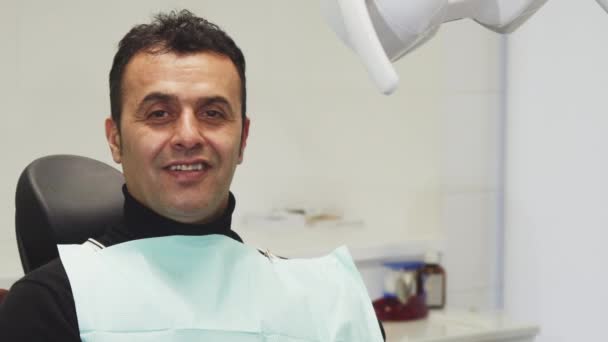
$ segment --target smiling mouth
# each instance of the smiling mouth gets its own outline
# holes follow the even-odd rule
[[[194,171],[205,171],[209,169],[209,165],[203,162],[198,162],[200,163],[184,164],[175,164],[165,167],[166,170],[171,171],[183,172]]]

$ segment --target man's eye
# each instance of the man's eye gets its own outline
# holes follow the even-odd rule
[[[148,117],[154,119],[158,119],[167,117],[170,114],[166,111],[162,110],[156,110],[158,111],[154,111],[149,114]]]
[[[211,118],[219,118],[223,116],[223,113],[219,111],[213,110],[206,110],[204,113],[205,116]]]

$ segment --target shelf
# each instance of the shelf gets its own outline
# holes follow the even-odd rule
[[[444,251],[444,243],[442,239],[425,236],[410,236],[397,239],[393,236],[386,236],[377,234],[369,228],[348,227],[328,228],[265,228],[239,227],[237,231],[248,245],[261,249],[268,249],[274,254],[289,258],[319,257],[330,253],[336,248],[346,244],[356,264],[380,263],[386,261],[422,260],[425,253],[430,250],[439,251]]]

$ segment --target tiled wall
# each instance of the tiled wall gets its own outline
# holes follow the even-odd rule
[[[470,21],[461,21],[444,25],[433,42],[439,46],[430,47],[442,50],[435,55],[436,67],[442,70],[442,78],[427,84],[428,88],[438,89],[441,94],[436,100],[440,105],[440,114],[436,128],[440,132],[439,153],[440,185],[438,193],[440,211],[438,217],[439,232],[436,236],[443,242],[438,244],[444,248],[444,265],[448,273],[448,307],[478,311],[499,309],[502,304],[502,280],[503,236],[502,229],[504,110],[504,37],[495,34]],[[376,263],[359,265],[371,296],[376,297],[381,294],[382,283],[377,280],[384,274],[382,268]],[[404,79],[408,73],[400,73]],[[425,53],[423,45],[421,53]]]
[[[490,310],[499,306],[501,301],[502,263],[502,171],[503,158],[504,46],[503,38],[470,21],[463,21],[445,25],[444,42],[449,83],[445,85],[446,94],[442,99],[443,106],[441,124],[442,151],[441,156],[441,225],[446,242],[445,265],[449,273],[448,284],[448,306],[476,310]]]

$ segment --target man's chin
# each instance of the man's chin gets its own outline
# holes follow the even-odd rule
[[[210,210],[208,205],[201,206],[204,202],[199,201],[194,203],[181,203],[168,206],[169,210],[166,211],[165,215],[174,220],[183,223],[193,224],[210,222],[217,218],[217,210]]]
[[[217,190],[208,188],[202,189],[199,188],[194,191],[188,191],[166,192],[164,198],[160,198],[160,202],[164,215],[176,221],[184,223],[203,223],[210,222],[221,216],[224,212],[228,203],[228,195],[219,197],[206,195],[217,192]]]

